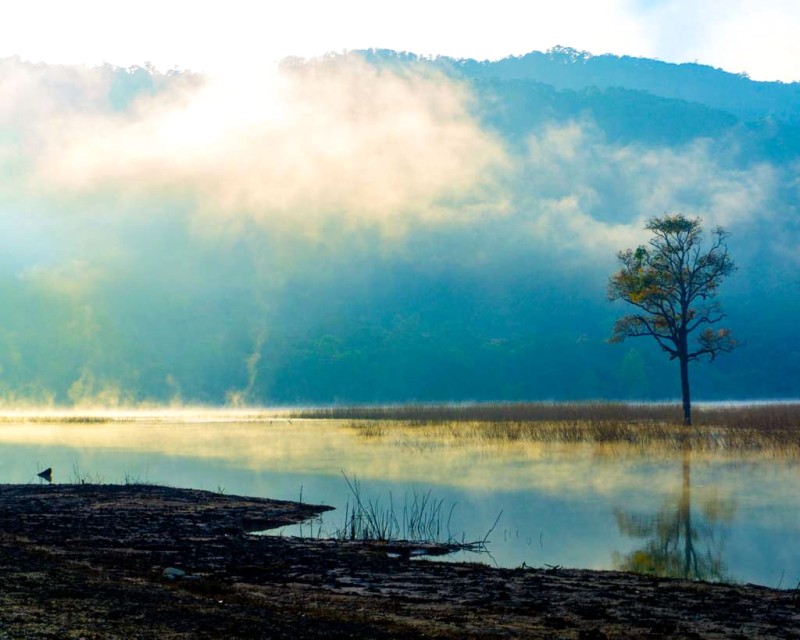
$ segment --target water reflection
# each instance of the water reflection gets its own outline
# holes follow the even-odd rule
[[[0,421],[0,482],[37,482],[36,474],[51,466],[54,482],[73,482],[85,476],[107,482],[135,480],[238,494],[313,502],[337,507],[325,517],[327,531],[341,526],[350,493],[341,473],[363,480],[366,500],[393,501],[401,511],[404,497],[429,491],[453,511],[450,532],[468,540],[481,539],[502,510],[503,515],[491,538],[490,550],[498,565],[506,567],[555,565],[601,569],[621,568],[670,575],[755,582],[772,586],[800,582],[800,491],[800,464],[796,458],[782,458],[763,452],[684,451],[645,449],[623,444],[514,442],[428,436],[422,428],[386,428],[383,435],[367,438],[344,422],[271,419],[245,423],[234,413],[226,423],[225,415],[183,419],[178,416],[111,423],[48,422]],[[319,535],[320,525],[315,522],[310,535]]]
[[[659,511],[649,514],[616,508],[614,512],[620,533],[631,538],[646,540],[644,545],[626,554],[614,553],[614,563],[617,569],[661,576],[714,581],[729,581],[727,566],[723,558],[725,531],[723,525],[733,520],[736,506],[734,499],[720,499],[715,493],[705,497],[697,511],[692,510],[691,465],[691,447],[686,445],[683,452],[681,489],[678,494],[669,497]]]

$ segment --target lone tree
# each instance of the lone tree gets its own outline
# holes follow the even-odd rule
[[[728,233],[719,226],[711,232],[710,246],[704,250],[704,234],[701,218],[690,219],[679,214],[652,218],[645,227],[654,234],[647,245],[619,252],[618,258],[622,268],[609,278],[608,296],[611,301],[621,299],[637,309],[635,313],[619,318],[614,327],[612,342],[620,342],[629,337],[651,336],[672,360],[677,359],[680,365],[684,425],[691,425],[691,400],[688,363],[706,357],[712,362],[719,353],[732,351],[737,346],[728,329],[709,327],[725,317],[715,296],[723,279],[735,270],[735,265],[729,256],[726,241]],[[689,335],[701,328],[695,344],[690,345]]]

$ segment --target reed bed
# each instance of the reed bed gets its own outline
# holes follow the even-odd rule
[[[646,418],[662,420],[679,418],[679,409],[676,405],[648,404],[639,405],[624,403],[541,403],[423,404],[344,406],[302,409],[295,412],[292,417],[314,419],[390,420],[425,423],[470,421],[469,422],[568,421],[582,421],[594,418],[617,421]]]
[[[367,407],[340,407],[306,410],[297,413],[297,417],[347,420],[363,437],[384,437],[392,435],[452,442],[520,442],[626,444],[642,448],[663,447],[676,450],[688,447],[698,451],[765,451],[800,454],[800,403],[786,403],[719,406],[697,406],[694,411],[694,423],[690,428],[683,425],[680,405],[671,404],[576,403],[510,403],[506,404],[373,406]]]
[[[395,420],[424,423],[447,422],[577,422],[628,423],[661,422],[681,425],[683,411],[678,403],[552,402],[519,403],[509,403],[368,405],[364,406],[344,406],[302,409],[292,412],[292,417],[312,419]],[[696,405],[693,410],[694,426],[722,426],[736,428],[800,428],[800,403],[765,403],[741,405]]]

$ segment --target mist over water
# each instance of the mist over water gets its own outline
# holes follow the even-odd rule
[[[335,506],[322,521],[271,533],[281,535],[332,536],[346,526],[345,508],[354,499],[342,475],[360,481],[363,499],[394,510],[400,518],[404,504],[427,492],[443,504],[442,535],[480,541],[497,520],[489,539],[489,555],[456,556],[452,559],[485,562],[507,567],[557,565],[588,568],[648,571],[649,563],[669,563],[684,557],[686,539],[658,536],[684,530],[687,514],[695,535],[690,540],[701,572],[687,577],[753,582],[770,586],[793,586],[800,568],[800,553],[795,536],[800,511],[795,488],[800,470],[796,460],[767,453],[726,455],[722,452],[641,451],[621,445],[474,441],[427,438],[416,429],[396,426],[379,436],[369,436],[338,421],[304,421],[253,411],[149,411],[116,413],[114,422],[90,422],[91,415],[68,414],[8,415],[0,425],[0,443],[5,454],[0,462],[0,483],[39,482],[36,473],[51,466],[54,482],[150,482],[251,496],[259,496]],[[682,564],[671,567],[681,575]]]
[[[790,120],[767,120],[632,91],[561,89],[523,78],[505,80],[418,60],[350,54],[215,77],[140,69],[60,67],[0,59],[0,299],[0,396],[6,406],[253,405],[446,400],[665,399],[677,397],[677,371],[652,345],[633,341],[621,345],[606,344],[617,309],[605,301],[605,280],[615,267],[615,251],[641,243],[644,220],[668,210],[703,216],[708,226],[723,224],[731,230],[731,253],[741,268],[720,290],[731,328],[746,346],[728,358],[692,370],[698,399],[797,397],[800,353],[791,347],[800,297],[797,255],[798,148]]]

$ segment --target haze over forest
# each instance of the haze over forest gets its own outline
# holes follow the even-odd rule
[[[797,398],[800,387],[800,217],[800,84],[758,82],[699,64],[675,64],[560,49],[492,62],[431,58],[380,50],[358,51],[311,60],[285,59],[274,73],[241,72],[223,80],[186,72],[162,73],[151,67],[70,67],[0,59],[0,393],[5,405],[179,403],[260,404],[485,400],[674,399],[680,395],[677,367],[644,338],[609,345],[613,321],[627,310],[606,300],[606,280],[616,267],[616,251],[643,243],[647,218],[677,211],[729,229],[729,248],[739,270],[721,286],[720,298],[741,349],[714,362],[691,367],[696,399]]]

